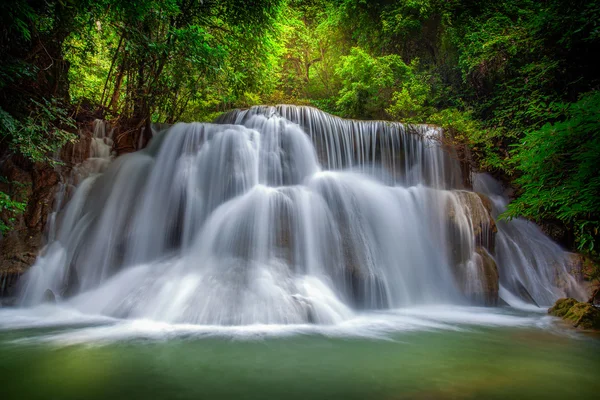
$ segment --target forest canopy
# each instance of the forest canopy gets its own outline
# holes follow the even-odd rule
[[[65,143],[75,140],[73,118],[82,107],[98,110],[102,116],[138,129],[155,122],[208,121],[227,109],[263,104],[287,103],[312,105],[342,117],[440,124],[454,141],[471,149],[476,167],[512,183],[518,190],[506,217],[523,216],[535,221],[558,221],[572,233],[577,249],[597,257],[600,222],[600,180],[598,155],[600,151],[600,76],[595,59],[600,52],[600,2],[553,0],[288,0],[164,0],[123,1],[119,0],[4,0],[0,5],[0,122],[2,150],[18,154],[32,162],[56,163],[54,155]],[[22,204],[2,192],[0,207],[13,213],[22,212]]]

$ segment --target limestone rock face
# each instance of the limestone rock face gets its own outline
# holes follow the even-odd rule
[[[497,228],[491,213],[492,205],[488,197],[479,193],[459,190],[452,192],[451,198],[448,202],[447,209],[448,222],[450,225],[450,238],[452,241],[452,236],[457,230],[464,229],[463,225],[457,228],[456,224],[461,225],[468,224],[475,239],[476,245],[486,248],[492,253],[494,252],[495,235],[497,232]]]
[[[467,298],[476,303],[487,306],[496,306],[498,303],[499,281],[499,276],[497,266],[494,259],[485,248],[479,247],[475,250],[473,258],[464,264],[455,265],[454,272],[460,289]]]
[[[450,260],[459,287],[466,297],[481,304],[491,306],[497,305],[498,301],[499,279],[498,268],[493,257],[495,237],[497,230],[491,211],[491,201],[485,196],[474,192],[464,191],[454,191],[449,194],[446,213],[447,217],[447,232],[448,248],[451,249]]]
[[[0,184],[0,191],[7,193],[13,198],[27,203],[25,211],[22,215],[17,216],[13,222],[11,231],[4,236],[0,236],[0,297],[13,295],[15,283],[22,274],[34,263],[43,243],[43,238],[60,184],[65,181],[65,177],[70,175],[72,168],[90,156],[90,145],[93,133],[93,122],[85,120],[80,122],[79,140],[75,143],[69,143],[60,151],[60,160],[64,164],[55,168],[43,163],[33,163],[16,154],[5,154],[0,165],[0,175],[5,178]],[[3,213],[0,217],[6,222],[10,216]]]
[[[560,317],[569,322],[575,327],[588,330],[600,330],[600,310],[591,304],[587,303],[579,302],[571,298],[563,298],[558,300],[553,307],[548,310],[549,314]]]
[[[27,201],[27,206],[23,215],[18,216],[13,224],[13,230],[0,239],[0,296],[10,295],[17,280],[35,260],[41,245],[43,233],[51,210],[56,192],[58,188],[59,176],[55,170],[47,166],[33,164],[20,160],[16,156],[5,160],[0,168],[0,175],[5,177],[7,183],[3,183],[0,188],[4,193],[10,193],[16,200]],[[8,220],[9,215],[2,215],[2,219]]]
[[[498,303],[499,281],[499,274],[497,265],[494,259],[485,249],[480,247],[476,251],[480,257],[478,266],[480,269],[481,289],[482,289],[481,293],[476,293],[479,297],[483,299],[484,304],[490,306],[496,306]]]
[[[539,221],[538,225],[546,235],[556,242],[567,248],[571,247],[574,241],[573,235],[569,233],[565,225],[557,221]]]
[[[600,287],[593,277],[598,267],[590,258],[578,253],[569,253],[568,255],[566,267],[568,273],[577,279],[577,281],[582,282],[587,292],[589,303],[597,306],[600,305]],[[577,297],[576,293],[572,293],[571,287],[567,284],[571,281],[562,276],[557,276],[556,281],[556,285],[565,291],[567,296]]]

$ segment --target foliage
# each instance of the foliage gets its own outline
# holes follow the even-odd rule
[[[95,24],[89,25],[87,31],[72,33],[67,42],[71,66],[72,96],[78,99],[85,98],[98,102],[110,113],[132,121],[140,126],[150,121],[173,122],[189,114],[188,110],[217,105],[228,108],[249,93],[259,93],[273,88],[275,80],[270,73],[275,64],[279,49],[273,38],[276,18],[280,11],[280,0],[263,0],[254,2],[173,0],[161,1],[126,2],[118,0],[104,0],[109,12],[94,14]]]
[[[514,157],[513,161],[522,175],[516,180],[523,192],[509,207],[509,216],[522,215],[535,220],[551,219],[555,218],[574,228],[579,249],[594,254],[598,254],[597,243],[599,238],[600,220],[600,158],[600,91],[593,91],[582,96],[580,100],[571,104],[561,104],[565,115],[562,121],[545,125],[539,129],[528,132],[513,152]]]
[[[390,102],[393,95],[393,88],[399,86],[403,80],[408,78],[411,72],[410,67],[405,64],[399,56],[393,55],[373,57],[360,48],[356,47],[351,50],[349,55],[342,58],[341,63],[335,71],[341,79],[342,85],[337,102],[338,107],[344,116],[355,118],[377,118],[384,117],[383,111]]]
[[[592,93],[578,100],[579,94],[599,88],[600,78],[593,55],[600,51],[600,2],[547,0],[543,2],[504,0],[494,2],[468,1],[405,0],[385,1],[337,0],[342,23],[338,26],[366,55],[353,66],[349,63],[344,67],[354,73],[345,82],[338,98],[354,117],[373,118],[375,114],[369,107],[384,108],[389,117],[408,122],[426,122],[440,124],[456,140],[469,146],[482,169],[514,179],[518,196],[510,211],[511,216],[521,215],[534,220],[560,220],[575,234],[579,250],[597,252],[600,211],[598,205],[597,168],[594,155],[598,153],[597,124],[598,109]],[[381,96],[380,82],[360,73],[362,64],[397,54],[411,71],[394,82],[385,81],[387,96]]]
[[[66,109],[62,108],[55,99],[49,100],[40,103],[32,99],[31,113],[23,119],[16,119],[0,107],[0,129],[2,140],[8,142],[9,149],[34,162],[44,162],[55,165],[61,162],[55,158],[55,153],[59,150],[68,142],[75,142],[76,136],[65,129],[70,128],[75,128],[74,122],[68,115]]]
[[[575,235],[580,249],[597,252],[600,214],[597,202],[598,189],[593,154],[598,151],[597,125],[599,74],[594,58],[600,51],[600,2],[580,0],[499,0],[492,2],[477,0],[164,0],[73,0],[69,1],[5,0],[0,5],[0,150],[19,154],[30,160],[53,163],[53,154],[74,137],[66,132],[72,127],[68,109],[82,103],[96,107],[106,116],[138,129],[152,122],[211,120],[221,111],[263,103],[311,104],[341,116],[366,119],[393,119],[413,123],[434,123],[442,126],[452,139],[468,146],[481,169],[502,175],[516,185],[518,197],[510,210],[510,216],[521,215],[534,220],[561,220]]]
[[[5,218],[0,219],[0,237],[10,231],[15,221],[17,216],[21,214],[25,211],[27,203],[24,201],[17,201],[11,198],[6,192],[0,191],[0,212]]]

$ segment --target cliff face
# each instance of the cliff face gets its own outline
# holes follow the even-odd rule
[[[56,167],[40,163],[33,163],[18,155],[0,151],[0,174],[4,179],[0,180],[0,191],[7,193],[14,199],[27,204],[25,211],[10,223],[12,230],[0,239],[0,297],[9,297],[14,294],[16,281],[35,261],[38,254],[43,251],[44,241],[52,218],[52,211],[59,209],[68,201],[78,183],[89,174],[102,171],[112,157],[134,151],[145,146],[151,138],[151,131],[127,124],[113,128],[98,115],[83,109],[76,118],[79,139],[73,144],[69,143],[63,148],[58,156],[61,164]],[[0,218],[5,221],[9,221],[10,216],[2,212]]]
[[[0,184],[0,190],[20,201],[26,201],[27,205],[24,213],[16,217],[12,225],[12,230],[0,239],[0,296],[11,296],[17,279],[33,264],[44,243],[44,235],[48,223],[48,219],[55,204],[57,193],[61,185],[67,182],[72,173],[75,166],[80,164],[90,156],[91,143],[93,135],[93,118],[86,118],[78,121],[79,140],[74,144],[69,144],[63,148],[59,156],[63,165],[54,168],[46,164],[31,162],[18,155],[6,153],[2,156],[0,163],[0,176],[5,177]],[[8,215],[0,215],[7,221]]]
[[[49,167],[28,163],[13,156],[6,159],[2,164],[0,172],[8,182],[20,182],[18,188],[13,184],[3,184],[1,190],[10,193],[14,196],[16,192],[19,197],[28,199],[25,213],[17,217],[13,230],[0,240],[0,291],[10,295],[10,290],[19,276],[34,262],[42,241],[42,236],[53,202],[60,179],[60,173]]]

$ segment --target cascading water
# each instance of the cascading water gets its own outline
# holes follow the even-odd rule
[[[521,229],[522,221],[494,223],[484,197],[463,189],[460,168],[452,152],[440,145],[441,130],[430,126],[344,120],[309,107],[281,106],[253,108],[226,114],[214,124],[178,124],[156,135],[147,149],[116,158],[102,174],[94,174],[82,182],[62,213],[52,240],[22,282],[21,305],[32,305],[43,302],[49,290],[60,300],[83,312],[119,317],[213,325],[335,323],[351,318],[358,310],[385,309],[430,303],[495,304],[498,297],[498,275],[503,289],[523,298],[524,291],[540,305],[549,304],[562,293],[551,277],[564,269],[562,251],[536,230],[536,237]],[[553,262],[542,262],[527,256],[543,252],[541,241],[553,244]],[[499,206],[493,196],[495,214]]]
[[[498,232],[496,238],[496,257],[499,269],[503,272],[500,276],[500,282],[505,292],[509,292],[506,297],[510,299],[510,293],[518,294],[522,298],[541,305],[551,304],[558,298],[566,295],[580,299],[585,299],[587,295],[567,267],[569,265],[568,254],[544,234],[538,226],[524,219],[514,219],[510,221],[497,220]],[[474,180],[474,189],[487,195],[493,203],[492,214],[494,218],[506,210],[508,203],[508,198],[504,195],[502,187],[488,175],[478,174]]]

